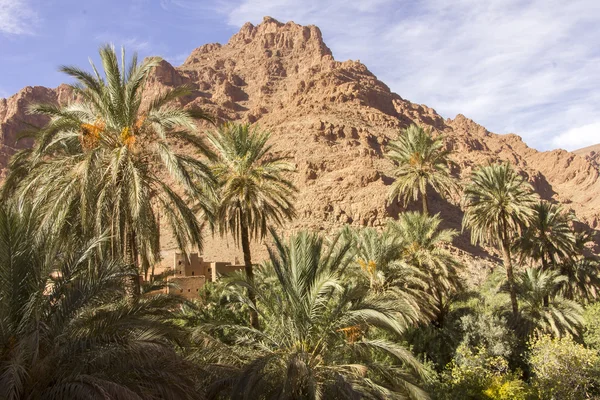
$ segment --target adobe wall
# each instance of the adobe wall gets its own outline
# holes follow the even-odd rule
[[[167,293],[179,295],[188,299],[194,299],[198,297],[199,291],[204,285],[207,279],[203,276],[173,276],[167,278],[168,283],[176,285],[176,287],[167,287]]]
[[[197,253],[190,253],[190,263],[186,266],[185,271],[185,276],[207,276],[207,269],[210,264],[204,261],[202,257],[199,257]]]
[[[167,278],[168,282],[176,284],[178,288],[167,288],[166,293],[177,294],[189,299],[197,298],[199,291],[207,281],[214,282],[218,280],[221,275],[226,275],[238,270],[242,270],[245,265],[233,265],[229,262],[211,262],[205,261],[196,253],[190,253],[188,258],[181,253],[177,252],[174,255],[173,266],[166,270],[171,272]]]
[[[212,262],[210,270],[211,281],[213,282],[217,281],[220,276],[229,274],[236,271],[244,269],[244,265],[233,265],[228,262]]]
[[[189,264],[188,260],[184,255],[184,254],[177,252],[174,257],[173,270],[173,275],[176,276],[185,276],[185,269],[188,264]]]
[[[175,253],[173,268],[173,276],[209,276],[208,270],[210,267],[210,263],[205,261],[196,253],[189,253],[189,259],[185,257],[182,253]]]

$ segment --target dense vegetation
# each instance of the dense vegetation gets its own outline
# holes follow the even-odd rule
[[[584,399],[600,397],[600,276],[597,257],[589,250],[593,234],[575,229],[576,218],[558,205],[538,198],[525,178],[508,163],[481,166],[462,189],[453,172],[452,155],[441,136],[412,125],[388,145],[388,155],[394,166],[389,201],[422,200],[422,212],[404,212],[381,228],[346,227],[327,235],[305,232],[276,234],[296,213],[294,207],[293,164],[270,151],[269,134],[254,127],[230,123],[218,125],[201,110],[181,109],[176,100],[191,89],[183,86],[152,97],[144,93],[146,78],[158,60],[122,62],[111,46],[100,49],[103,74],[66,66],[62,70],[78,81],[73,87],[77,100],[65,106],[34,105],[30,111],[50,116],[48,125],[26,133],[35,139],[34,147],[15,154],[3,186],[0,210],[0,399]],[[161,217],[183,251],[202,251],[204,233],[232,234],[244,253],[245,270],[207,284],[194,302],[158,291],[164,283],[152,273],[160,256]],[[500,259],[479,286],[471,283],[468,270],[450,249],[457,232],[443,227],[442,215],[430,215],[427,198],[433,192],[455,203],[460,195],[464,212],[463,229],[471,234],[472,243],[488,246]],[[250,255],[250,241],[270,236],[269,259],[257,265]],[[214,126],[200,135],[196,119]],[[176,153],[175,148],[183,142],[193,155]]]

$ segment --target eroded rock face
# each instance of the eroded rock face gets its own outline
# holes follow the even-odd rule
[[[28,111],[31,104],[38,103],[43,103],[56,104],[60,101],[66,101],[70,95],[70,90],[66,85],[62,85],[57,88],[53,89],[37,86],[24,88],[16,94],[7,99],[0,99],[0,170],[1,176],[4,176],[4,169],[8,162],[11,156],[17,149],[32,146],[31,140],[18,140],[19,133],[29,128],[30,125],[39,126],[45,124],[48,120],[46,117],[38,115],[30,115]]]
[[[282,22],[266,17],[257,27],[247,22],[225,45],[207,43],[193,51],[182,66],[174,67],[164,60],[148,81],[149,93],[157,93],[168,87],[184,84],[193,85],[194,93],[181,101],[184,107],[201,107],[223,121],[251,122],[271,131],[274,151],[290,157],[297,166],[295,181],[299,189],[297,205],[299,218],[290,224],[289,229],[307,228],[330,231],[345,223],[379,227],[390,217],[394,217],[405,208],[386,199],[391,180],[389,174],[392,165],[384,158],[385,146],[402,129],[414,123],[430,127],[438,134],[443,134],[454,151],[458,167],[455,174],[465,180],[475,167],[489,161],[508,160],[523,171],[543,198],[560,200],[573,209],[581,219],[596,228],[600,217],[600,187],[596,154],[579,155],[561,150],[539,152],[530,148],[516,134],[496,135],[461,114],[452,119],[444,119],[432,108],[412,103],[395,94],[358,61],[335,61],[318,28]],[[56,89],[26,88],[10,98],[0,100],[0,122],[1,138],[0,166],[4,167],[22,122],[42,124],[44,119],[26,114],[27,106],[33,102],[66,102],[69,98],[68,90],[62,86]],[[459,229],[462,216],[457,199],[444,200],[433,195],[430,206],[433,213],[441,212],[447,227]],[[206,253],[209,258],[239,255],[232,243],[208,238]],[[458,247],[470,253],[483,254],[482,250],[471,247],[465,235],[455,241]],[[173,246],[173,241],[165,240],[165,247]]]

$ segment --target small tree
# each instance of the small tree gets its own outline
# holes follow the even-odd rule
[[[434,321],[438,327],[442,327],[446,316],[449,311],[451,297],[461,286],[460,280],[457,273],[460,265],[447,248],[452,242],[457,232],[451,229],[440,229],[441,219],[439,215],[431,216],[415,212],[407,212],[400,215],[397,221],[390,222],[389,229],[397,236],[402,260],[421,271],[426,284],[424,288],[429,297],[432,307]]]
[[[537,390],[539,398],[543,400],[559,399],[564,400],[574,400],[596,398],[600,393],[598,389],[598,373],[600,365],[600,358],[596,350],[586,349],[583,345],[576,343],[569,337],[553,339],[549,336],[543,336],[531,343],[530,348],[529,362],[533,374],[532,383]]]
[[[426,274],[416,267],[407,263],[402,257],[402,248],[399,243],[399,238],[388,225],[387,229],[379,233],[375,228],[363,228],[355,230],[346,226],[342,232],[344,244],[351,246],[354,261],[348,275],[351,280],[355,274],[360,282],[368,281],[370,290],[374,295],[383,297],[388,296],[393,297],[398,306],[403,308],[402,318],[408,326],[425,320],[430,316],[430,296],[424,291],[427,287]]]
[[[520,310],[518,330],[525,334],[530,334],[536,331],[555,335],[559,337],[566,335],[578,335],[583,324],[583,308],[576,302],[566,299],[559,294],[561,287],[568,278],[555,271],[545,271],[535,268],[530,268],[517,275],[515,287],[520,304]]]
[[[573,218],[572,214],[565,213],[560,205],[556,205],[542,200],[533,206],[534,211],[530,226],[525,231],[523,236],[517,239],[517,248],[523,256],[528,257],[541,263],[543,269],[555,268],[561,261],[567,261],[576,255],[576,237],[571,225]]]
[[[600,266],[597,260],[583,256],[579,256],[561,264],[560,267],[561,274],[567,277],[561,290],[561,294],[566,298],[577,301],[584,304],[597,300],[600,295]]]

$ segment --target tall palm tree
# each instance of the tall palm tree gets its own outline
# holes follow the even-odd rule
[[[400,215],[397,221],[390,222],[389,228],[398,239],[402,260],[420,270],[423,274],[426,285],[425,290],[429,295],[435,318],[434,322],[440,327],[444,325],[444,318],[449,311],[451,297],[462,286],[458,275],[459,263],[448,249],[456,235],[456,231],[449,229],[440,229],[441,219],[439,215],[431,216],[415,212],[407,212]]]
[[[395,336],[403,333],[406,326],[398,316],[404,312],[395,301],[382,295],[372,296],[367,285],[355,285],[344,281],[343,277],[352,258],[348,256],[349,243],[337,247],[337,239],[327,248],[318,235],[301,232],[284,243],[274,236],[275,247],[270,249],[270,261],[258,270],[255,282],[241,281],[240,286],[256,285],[261,314],[264,319],[264,332],[247,326],[223,325],[212,325],[211,329],[221,329],[230,333],[231,350],[246,360],[239,368],[210,385],[209,391],[226,394],[226,398],[235,399],[251,398],[256,399],[316,399],[399,398],[422,399],[429,398],[418,384],[426,376],[421,365],[407,349],[396,343],[382,338],[382,331]],[[237,290],[240,301],[252,304],[245,290]]]
[[[577,336],[583,324],[583,309],[577,302],[563,298],[559,293],[564,283],[568,278],[553,270],[544,271],[538,268],[529,268],[518,275],[515,284],[517,295],[521,305],[521,309],[516,326],[524,333],[530,334],[536,331],[543,333],[553,334],[559,337],[569,334]]]
[[[5,399],[191,399],[198,398],[194,386],[193,366],[182,359],[175,350],[187,335],[173,320],[172,310],[181,301],[164,295],[138,299],[132,302],[125,297],[123,277],[136,271],[104,256],[101,246],[102,238],[83,245],[78,240],[58,245],[39,239],[35,232],[40,222],[28,212],[3,204],[0,208],[0,398]]]
[[[502,253],[506,272],[513,313],[516,318],[518,311],[518,306],[511,254],[511,244],[521,231],[523,226],[528,225],[534,214],[533,208],[537,201],[537,197],[534,193],[532,187],[507,163],[502,164],[491,164],[483,167],[474,172],[470,182],[464,191],[465,211],[463,219],[463,227],[471,229],[471,241],[475,244],[481,243],[497,246]]]
[[[525,231],[523,236],[519,237],[516,241],[516,249],[523,255],[541,263],[543,270],[547,270],[551,267],[554,268],[562,261],[566,261],[575,256],[576,250],[576,239],[575,234],[570,224],[572,220],[572,216],[564,212],[561,206],[542,200],[533,206],[534,213],[529,226]]]
[[[443,137],[432,137],[431,132],[412,124],[394,140],[389,143],[387,157],[394,162],[396,166],[393,172],[395,180],[391,187],[389,196],[391,200],[398,198],[406,205],[410,199],[416,201],[421,195],[423,208],[423,213],[428,214],[427,188],[431,187],[442,196],[448,195],[456,191],[457,186],[450,172],[450,151],[446,149]]]
[[[245,272],[250,283],[253,279],[253,267],[250,248],[250,240],[258,238],[263,238],[270,226],[279,226],[296,215],[294,204],[296,188],[288,178],[288,174],[294,170],[294,166],[283,157],[270,153],[272,147],[268,142],[271,134],[246,125],[227,123],[214,132],[208,134],[208,139],[216,150],[218,158],[212,165],[212,170],[218,182],[218,199],[215,209],[215,218],[222,235],[228,232],[232,234],[237,243],[241,243],[244,258]],[[255,309],[250,309],[251,326],[258,327],[258,316]],[[248,294],[254,305],[255,295],[251,290]]]
[[[209,119],[202,111],[180,108],[175,101],[190,92],[190,87],[181,86],[152,96],[145,91],[147,77],[161,59],[155,57],[146,59],[140,65],[135,54],[127,65],[123,49],[120,63],[114,48],[110,46],[100,48],[103,76],[92,63],[93,73],[74,67],[61,67],[62,71],[77,81],[71,87],[77,99],[65,106],[34,105],[30,112],[50,116],[50,122],[35,134],[35,147],[24,151],[13,159],[11,173],[5,186],[5,193],[15,191],[22,199],[31,198],[35,207],[45,215],[42,224],[53,228],[52,232],[64,236],[76,231],[85,237],[95,237],[108,230],[111,239],[110,246],[114,256],[127,255],[129,262],[146,270],[160,259],[159,215],[167,221],[181,250],[185,252],[191,246],[202,247],[201,223],[192,210],[192,203],[208,212],[207,194],[214,180],[208,166],[196,156],[212,156],[196,132],[196,121]],[[195,155],[177,154],[173,145],[176,141],[186,143]],[[176,183],[178,190],[170,186],[168,182]]]

